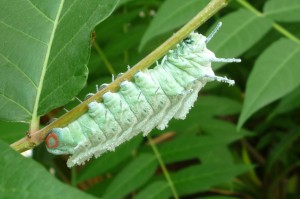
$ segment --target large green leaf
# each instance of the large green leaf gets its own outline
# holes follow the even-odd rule
[[[27,199],[38,198],[69,199],[80,198],[93,199],[94,197],[77,190],[59,181],[41,166],[31,159],[27,159],[11,149],[8,145],[0,141],[0,170],[1,174],[0,181],[0,198],[20,198]]]
[[[208,4],[209,0],[191,0],[187,1],[177,0],[167,0],[162,4],[150,25],[143,37],[139,47],[140,50],[143,49],[146,44],[152,39],[158,36],[181,26],[184,24],[199,12],[204,6]]]
[[[299,77],[300,71],[300,64],[299,60],[300,54],[300,45],[294,42],[284,38],[273,43],[267,50],[266,49],[257,60],[247,82],[246,88],[245,101],[238,123],[238,127],[241,127],[248,118],[254,113],[261,108],[275,100],[285,95],[293,90],[300,85],[300,81]]]
[[[251,47],[258,41],[270,30],[271,26],[271,21],[264,17],[256,15],[249,11],[242,9],[234,12],[227,15],[219,20],[219,21],[223,22],[223,26],[221,28],[214,37],[208,44],[208,48],[214,52],[217,57],[223,57],[227,58],[239,56],[246,51]],[[226,64],[224,63],[213,63],[213,68],[217,69]],[[236,67],[241,67],[241,65],[237,65]],[[212,30],[207,31],[210,33]],[[212,26],[213,29],[216,26]]]
[[[20,0],[0,0],[0,5],[1,9],[0,16],[0,85],[0,118],[5,120],[16,121],[29,121],[37,116],[43,115],[53,108],[60,106],[68,102],[85,84],[87,76],[87,65],[90,49],[90,42],[91,32],[97,23],[105,19],[112,11],[118,0],[92,0],[87,2],[78,0],[30,0],[26,1]]]
[[[104,198],[112,199],[115,198],[123,198],[125,195],[134,190],[146,182],[153,174],[154,173],[158,163],[154,155],[150,154],[142,154],[128,164],[115,178],[109,186],[104,195]]]
[[[268,1],[267,1],[264,7],[264,12],[266,15],[267,16],[277,21],[286,22],[293,22],[300,21],[300,15],[299,17],[300,9],[300,1],[298,0],[270,0]]]
[[[11,143],[25,136],[25,133],[28,129],[28,124],[23,123],[9,122],[0,121],[0,139],[8,143]]]

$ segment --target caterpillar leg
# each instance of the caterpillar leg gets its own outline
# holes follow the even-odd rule
[[[204,75],[204,77],[212,81],[216,81],[226,83],[228,83],[230,86],[235,84],[235,81],[233,80],[231,80],[226,77],[221,77],[219,76],[207,75],[208,74]]]

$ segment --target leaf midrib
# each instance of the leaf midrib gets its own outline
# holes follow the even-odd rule
[[[300,50],[299,46],[298,48],[297,48],[289,54],[290,55],[286,57],[286,58],[272,74],[267,76],[268,77],[269,77],[266,82],[266,84],[262,85],[260,90],[258,90],[256,97],[253,98],[256,100],[252,100],[251,106],[247,106],[249,107],[248,110],[249,110],[253,109],[254,104],[255,105],[257,100],[259,96],[261,96],[266,87],[267,87],[275,76],[276,75],[278,74],[281,69],[282,71],[282,66],[284,66],[290,59],[292,57]]]
[[[56,30],[59,24],[59,20],[65,0],[61,0],[56,17],[54,21],[53,27],[49,41],[48,45],[44,62],[42,67],[42,71],[40,79],[37,90],[36,97],[33,110],[32,119],[31,123],[36,122],[36,121],[38,117],[37,115],[40,98],[43,86],[46,73],[50,55],[51,49],[53,43]]]

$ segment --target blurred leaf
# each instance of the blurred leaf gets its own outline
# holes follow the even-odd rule
[[[208,196],[206,197],[202,197],[198,199],[239,199],[235,197],[225,196]]]
[[[151,154],[140,154],[139,156],[130,162],[124,168],[113,180],[112,182],[107,189],[103,197],[106,198],[110,199],[117,198],[123,198],[125,195],[134,190],[145,183],[153,174],[154,173],[158,163],[155,156]]]
[[[153,182],[153,183],[149,185],[138,193],[136,197],[133,198],[135,199],[168,199],[171,194],[172,194],[169,185],[168,186],[167,182],[161,181],[156,181],[158,182]]]
[[[90,162],[82,169],[78,175],[78,179],[77,177],[78,182],[101,175],[115,167],[120,164],[125,160],[130,157],[132,151],[137,148],[137,146],[141,143],[142,139],[142,136],[136,136],[136,137],[128,142],[127,142],[116,148],[117,149],[113,152],[106,153],[97,159],[94,159]]]
[[[281,140],[272,150],[271,154],[268,159],[267,164],[267,172],[270,172],[271,168],[277,160],[282,158],[287,153],[285,153],[292,145],[292,143],[298,139],[300,135],[300,131],[298,130],[296,131],[294,131],[285,135]]]
[[[246,88],[245,101],[238,123],[238,127],[241,127],[248,118],[254,113],[261,108],[294,90],[300,84],[300,80],[298,76],[300,72],[300,63],[298,59],[300,56],[300,45],[294,42],[284,38],[283,38],[275,42],[267,49],[264,52],[256,61],[255,65],[251,73],[247,82]]]
[[[204,191],[209,189],[214,186],[227,182],[231,180],[238,175],[243,173],[252,168],[252,166],[242,165],[225,165],[219,164],[211,164],[196,166],[192,166],[186,169],[181,170],[177,173],[171,174],[171,178],[173,181],[177,191],[181,196],[186,194],[190,194],[194,192]],[[142,192],[138,194],[137,198],[147,198],[151,199],[156,198],[166,198],[172,196],[170,188],[166,182],[155,182],[146,187]]]
[[[195,107],[195,112],[198,112],[198,114],[210,116],[219,116],[230,115],[240,113],[242,106],[240,102],[233,100],[232,99],[220,96],[206,95],[208,96],[200,96],[196,106]]]
[[[229,151],[228,146],[223,146],[219,145],[221,146],[216,146],[207,151],[200,151],[199,156],[200,159],[203,164],[224,164],[228,165],[233,164],[233,157],[230,150]]]
[[[206,135],[197,136],[191,135],[178,136],[173,140],[157,146],[165,163],[167,163],[189,159],[194,158],[209,152],[215,148],[217,148],[221,146],[225,146],[230,143],[247,135],[248,135],[248,131],[243,130],[239,132],[236,131],[235,125],[221,121],[210,119],[200,122],[201,129],[210,134]]]
[[[161,6],[158,11],[147,30],[142,39],[139,48],[140,52],[148,42],[157,36],[166,33],[175,29],[183,25],[191,19],[203,8],[209,3],[209,0],[191,0],[187,1],[177,0],[166,0]]]
[[[269,119],[273,118],[274,117],[279,114],[285,113],[292,110],[300,107],[300,87],[298,87],[292,92],[288,94],[283,98],[275,109],[270,114],[268,118]]]
[[[299,12],[300,14],[300,1],[298,0],[270,0],[266,2],[264,8],[264,13],[266,16],[271,18],[277,21],[286,22],[291,22],[300,21]]]
[[[92,29],[112,12],[118,0],[103,0],[99,1],[93,0],[88,3],[81,1],[64,1],[60,0],[46,1],[39,1],[35,0],[27,1],[9,1],[1,0],[0,5],[2,9],[0,16],[1,23],[0,28],[0,40],[2,45],[0,47],[0,101],[1,105],[0,110],[0,118],[11,121],[30,121],[32,117],[36,117],[45,114],[50,110],[66,103],[79,92],[85,84],[87,76],[87,70],[86,66],[89,56],[91,33]]]
[[[0,169],[1,173],[0,184],[0,198],[22,198],[26,199],[37,198],[69,199],[80,198],[92,199],[93,197],[64,184],[61,182],[55,179],[55,177],[50,175],[42,166],[31,159],[27,159],[11,149],[8,145],[0,141],[0,152],[1,160]]]
[[[228,196],[208,196],[206,197],[202,197],[198,199],[239,199],[234,197]]]
[[[114,41],[116,42],[121,40],[125,40],[123,38],[121,39],[120,35],[124,34],[124,25],[127,25],[136,18],[137,18],[141,8],[136,8],[138,9],[128,12],[122,13],[118,13],[109,17],[108,19],[104,21],[95,28],[96,34],[97,32],[96,39],[99,41],[104,41],[109,44]]]
[[[191,128],[198,128],[199,126],[199,120],[207,120],[214,116],[225,116],[240,113],[241,109],[241,103],[231,99],[225,97],[208,95],[206,96],[202,96],[200,95],[198,100],[195,102],[194,106],[190,111],[190,112],[185,120],[174,120],[176,119],[171,120],[169,126],[168,130],[174,130],[182,132],[186,132]]]
[[[25,136],[28,129],[28,124],[24,123],[8,122],[0,121],[0,139],[6,142],[7,143],[11,143]]]
[[[208,44],[208,48],[214,52],[217,57],[222,57],[226,58],[235,57],[240,55],[246,51],[262,38],[271,28],[271,21],[266,18],[257,16],[251,12],[243,9],[239,9],[239,10],[229,14],[219,20],[224,24],[214,37]],[[214,63],[212,68],[217,69],[226,64],[224,63]],[[209,34],[215,26],[214,24],[208,32]]]
[[[105,48],[106,55],[109,56],[119,56],[127,50],[138,45],[139,42],[141,37],[145,30],[145,26],[138,26],[140,27],[132,28],[126,33],[118,36],[123,38],[121,39],[123,40],[116,40],[110,43],[110,45]],[[122,71],[126,70],[126,65],[120,67],[124,68],[122,70]]]
[[[175,174],[171,175],[171,178],[174,182],[176,189],[180,195],[188,194],[201,191],[207,190],[214,186],[230,181],[237,176],[253,168],[252,166],[244,165],[223,165],[219,164],[209,164],[197,166],[192,166],[186,169],[180,171]]]

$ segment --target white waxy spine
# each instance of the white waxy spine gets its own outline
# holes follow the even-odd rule
[[[98,157],[107,151],[110,151],[125,141],[130,139],[141,132],[146,135],[155,127],[162,130],[166,128],[169,122],[173,117],[177,119],[184,119],[198,97],[198,93],[207,82],[214,80],[229,83],[231,86],[235,82],[226,78],[216,76],[212,70],[211,65],[211,61],[239,62],[239,59],[217,59],[214,54],[206,48],[207,38],[200,34],[192,33],[187,40],[181,42],[175,49],[171,50],[155,68],[139,72],[135,74],[132,82],[128,81],[121,82],[119,91],[115,93],[108,92],[103,95],[103,103],[93,102],[88,105],[88,112],[79,118],[63,128],[56,128],[51,131],[46,139],[46,143],[48,151],[55,154],[72,154],[67,163],[69,167],[82,164],[93,156]]]

